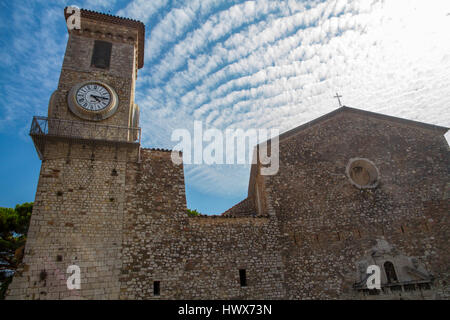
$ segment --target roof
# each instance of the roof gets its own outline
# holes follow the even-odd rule
[[[347,112],[366,116],[379,119],[401,124],[405,125],[418,127],[429,130],[435,131],[439,134],[443,134],[449,130],[449,128],[426,123],[386,115],[354,108],[345,106],[344,106],[324,115],[304,124],[287,131],[279,135],[279,141],[284,140],[294,135],[317,124],[327,120],[339,114]],[[261,145],[262,143],[258,144]]]
[[[134,28],[138,29],[138,64],[138,68],[142,68],[144,64],[144,55],[145,33],[145,25],[140,21],[128,18],[120,17],[89,10],[84,9],[80,9],[81,17],[83,18],[90,19],[123,26]],[[67,6],[64,10],[65,20],[71,15],[67,13]]]

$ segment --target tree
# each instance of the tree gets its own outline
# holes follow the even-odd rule
[[[26,235],[29,225],[32,211],[33,203],[17,204],[14,209],[0,207],[0,299],[4,299],[5,294],[8,286],[11,281],[15,271],[22,260],[24,247],[26,240]]]
[[[187,212],[188,216],[193,217],[201,215],[201,213],[196,210],[197,209],[191,210],[192,209],[187,209]]]

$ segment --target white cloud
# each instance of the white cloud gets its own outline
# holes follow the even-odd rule
[[[450,126],[450,116],[447,110],[450,99],[448,86],[450,75],[450,44],[445,41],[450,19],[442,13],[450,11],[444,1],[432,6],[416,1],[355,1],[334,1],[308,2],[310,9],[305,8],[305,2],[245,2],[211,15],[202,25],[194,25],[193,12],[188,11],[186,20],[180,19],[181,28],[170,23],[177,11],[168,14],[154,30],[172,29],[174,35],[161,35],[152,43],[164,46],[165,56],[152,62],[143,73],[140,87],[144,92],[141,102],[152,106],[150,110],[143,108],[143,126],[151,127],[152,123],[168,121],[170,127],[182,127],[194,119],[202,119],[210,126],[225,127],[278,127],[283,131],[304,123],[334,109],[338,105],[333,96],[337,90],[344,95],[343,101],[346,105],[415,120]],[[218,175],[231,184],[236,181],[230,175],[233,169],[223,168],[225,175],[216,168],[197,169],[187,173],[187,182],[203,185],[217,193],[226,192],[211,187]],[[171,142],[165,139],[165,145],[170,146]],[[165,111],[155,112],[159,106]],[[188,28],[193,30],[183,34]]]
[[[116,1],[117,0],[85,0],[82,6],[79,7],[91,10],[100,10],[113,7]]]
[[[24,128],[28,127],[32,116],[38,114],[45,114],[50,94],[56,87],[66,41],[55,35],[55,26],[64,27],[63,11],[59,8],[42,7],[38,4],[14,3],[10,16],[2,31],[13,35],[7,46],[0,46],[0,57],[10,57],[7,64],[2,64],[2,67],[11,71],[2,71],[0,94],[3,100],[2,109],[3,117],[0,121],[0,128],[4,128],[13,124],[20,127],[19,132],[25,133]]]
[[[139,72],[136,100],[141,108],[141,122],[144,146],[171,148],[176,143],[169,140],[172,130],[185,127],[192,128],[194,118],[203,120],[207,126],[242,128],[279,128],[281,132],[295,127],[335,109],[338,105],[333,96],[337,91],[343,95],[342,101],[349,106],[439,125],[450,126],[450,88],[450,44],[448,40],[450,1],[396,0],[392,1],[372,0],[279,1],[261,0],[249,1],[203,0],[181,1],[151,0],[133,0],[116,14],[146,22],[146,65]],[[11,45],[0,47],[0,58],[5,66],[14,70],[0,88],[0,92],[5,102],[1,125],[37,114],[45,114],[48,98],[56,86],[66,40],[55,36],[55,30],[63,26],[61,9],[15,3],[10,25],[0,21],[2,30],[14,30]],[[186,170],[186,182],[205,192],[228,195],[230,191],[238,195],[246,192],[248,168],[189,166]],[[88,0],[83,3],[106,9],[111,2]],[[40,7],[42,18],[24,22],[24,18],[33,14]],[[34,93],[27,96],[20,93],[23,89]]]
[[[150,0],[152,1],[144,0],[134,0],[128,4],[125,8],[118,11],[116,15],[131,18],[141,21],[145,23],[149,21],[149,20],[153,15],[157,14],[158,10],[159,10],[168,5],[169,1],[167,0]]]

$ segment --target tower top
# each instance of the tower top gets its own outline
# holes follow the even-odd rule
[[[144,55],[145,33],[145,26],[142,22],[128,18],[120,17],[89,10],[84,9],[80,9],[80,13],[81,23],[89,21],[96,22],[107,23],[105,24],[115,25],[119,27],[124,27],[136,29],[137,33],[137,38],[133,40],[137,41],[138,55],[138,68],[142,68],[144,64]],[[70,15],[71,17],[70,9],[68,13],[67,6],[64,11],[66,22]],[[81,30],[77,30],[83,32],[84,27],[81,25]],[[98,30],[89,30],[89,31],[94,32]],[[71,32],[70,30],[67,31]]]

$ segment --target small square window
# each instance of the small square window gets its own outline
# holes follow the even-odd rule
[[[240,283],[241,287],[245,287],[247,286],[246,271],[245,269],[240,269],[239,272],[240,279]]]

